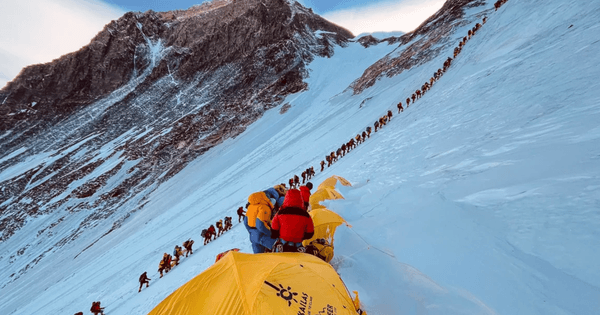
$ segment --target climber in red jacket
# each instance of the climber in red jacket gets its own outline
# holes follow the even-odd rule
[[[309,210],[309,199],[311,195],[311,191],[309,191],[313,188],[313,184],[311,182],[307,182],[306,185],[302,186],[299,187],[304,204],[304,210]]]
[[[312,238],[314,234],[314,225],[311,217],[304,209],[304,203],[301,192],[295,189],[290,189],[287,193],[281,209],[273,219],[271,225],[271,238],[276,238],[280,239],[273,245],[276,252],[304,252],[304,247],[301,245],[303,240]]]

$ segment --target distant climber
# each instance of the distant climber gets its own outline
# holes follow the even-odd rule
[[[92,303],[92,306],[90,310],[94,315],[98,315],[99,314],[104,315],[103,311],[104,309],[101,305],[100,301],[97,301]]]
[[[216,238],[216,230],[214,225],[210,225],[208,229],[209,236],[209,240],[210,242],[213,238],[213,235],[215,240]]]
[[[379,122],[380,128],[381,128],[386,125],[386,120],[387,116],[383,116],[379,118]]]
[[[323,159],[320,163],[321,167],[321,170],[319,171],[323,172],[324,170],[325,165],[325,161]]]
[[[367,138],[370,138],[371,131],[371,127],[370,126],[366,128],[366,129],[367,135],[366,133]],[[363,137],[363,142],[365,139],[363,135]]]
[[[374,126],[374,132],[378,132],[377,131],[379,127],[379,121],[375,121]]]
[[[193,246],[194,241],[190,239],[189,239],[183,243],[183,247],[185,248],[185,257],[188,257],[188,254],[193,254],[192,246]]]
[[[398,113],[403,112],[404,109],[401,102],[400,101],[397,105],[398,111]]]
[[[225,216],[227,217],[225,217],[224,226],[224,231],[227,231],[231,229],[232,225],[232,217]]]
[[[172,265],[172,256],[169,254],[165,253],[163,257],[164,263],[164,269],[167,274],[171,269]]]
[[[497,1],[494,3],[495,11],[496,11],[501,7],[502,3],[501,1]]]
[[[214,234],[216,237],[215,227],[212,225],[207,229],[202,230],[201,236],[204,238],[204,245],[205,245],[211,241]]]
[[[216,237],[217,237],[221,236],[224,230],[223,221],[222,219],[216,222],[217,233]]]
[[[147,277],[147,272],[145,272],[141,274],[139,278],[140,286],[138,292],[141,292],[141,287],[142,289],[143,284],[146,284],[147,289],[149,286],[149,282],[151,279]]]
[[[177,245],[176,245],[173,252],[173,258],[174,256],[173,262],[174,266],[175,266],[179,265],[179,261],[181,256],[183,255],[183,251],[181,247]]]
[[[237,210],[237,213],[239,220],[240,223],[245,215],[244,209],[241,205]]]
[[[163,272],[168,272],[168,270],[166,264],[166,257],[167,253],[164,253],[163,259],[159,262],[159,266],[158,271],[160,274],[160,278],[164,277],[163,276]]]

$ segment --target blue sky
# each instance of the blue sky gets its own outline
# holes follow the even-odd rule
[[[163,11],[186,9],[195,4],[200,4],[207,0],[0,0],[0,88],[17,75],[22,68],[32,64],[49,62],[65,54],[75,51],[88,44],[93,37],[109,22],[120,17],[127,11]],[[445,0],[370,0],[297,0],[302,4],[328,20],[348,29],[355,35],[376,32],[408,32],[414,29],[428,17],[441,8]]]

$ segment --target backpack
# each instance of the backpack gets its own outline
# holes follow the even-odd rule
[[[306,247],[306,253],[308,253],[318,257],[329,263],[332,259],[334,255],[334,249],[332,245],[324,238],[319,238],[321,239],[316,239],[310,242]]]
[[[207,233],[208,233],[207,229],[203,229],[201,233],[201,236],[204,238],[206,238]]]

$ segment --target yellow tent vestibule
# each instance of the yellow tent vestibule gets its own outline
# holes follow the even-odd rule
[[[249,254],[231,251],[208,269],[182,286],[165,299],[148,314],[153,315],[216,314],[227,315],[316,314],[357,314],[353,301],[340,277],[331,265],[312,255],[301,253],[283,253]]]
[[[335,189],[335,187],[338,182],[345,186],[352,186],[351,183],[341,176],[334,175],[324,180],[318,187],[318,189],[327,188]]]
[[[333,244],[333,240],[335,231],[337,227],[346,222],[341,216],[334,212],[325,208],[313,209],[309,214],[313,220],[314,228],[314,233],[313,238],[303,241],[304,245],[309,244],[312,240],[322,238],[326,239],[330,243],[328,244]]]

